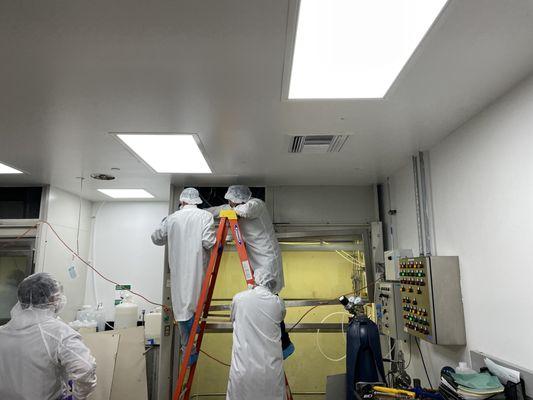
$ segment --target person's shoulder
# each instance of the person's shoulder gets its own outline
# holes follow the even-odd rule
[[[248,203],[254,203],[260,205],[266,206],[266,203],[262,200],[258,198],[253,197],[248,200]]]
[[[257,210],[260,210],[261,212],[265,212],[267,209],[266,203],[262,200],[257,198],[251,198],[245,203],[248,207],[252,207]]]
[[[238,302],[243,301],[251,296],[253,296],[253,290],[251,289],[247,289],[247,290],[240,292],[234,295],[233,300],[233,302]]]
[[[204,209],[198,208],[197,207],[197,212],[207,217],[213,217],[213,214],[210,212]]]
[[[180,210],[176,210],[176,211],[168,215],[166,218],[167,221],[170,221],[176,218],[180,215]]]
[[[199,217],[202,221],[207,222],[215,221],[214,220],[213,214],[208,211],[203,209],[196,208],[198,209],[194,209],[194,211],[195,215]]]
[[[45,321],[41,324],[44,332],[59,341],[61,341],[67,338],[77,337],[81,339],[80,333],[75,330],[60,318],[52,318]]]

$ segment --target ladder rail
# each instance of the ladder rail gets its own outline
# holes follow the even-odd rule
[[[228,227],[225,221],[221,220],[220,224],[224,224],[224,231],[222,234],[220,245],[217,250],[219,253],[215,263],[214,269],[212,274],[206,299],[204,305],[202,316],[202,319],[196,341],[196,345],[195,350],[199,356],[207,323],[208,314],[214,291],[216,279],[217,278],[223,251],[227,238]],[[192,387],[195,372],[197,364],[197,362],[189,366],[189,378],[187,381],[185,389],[185,399],[189,398]]]
[[[245,280],[249,288],[255,286],[254,272],[252,267],[250,264],[244,241],[238,224],[237,219],[231,219],[230,217],[229,222],[233,237],[243,271]]]

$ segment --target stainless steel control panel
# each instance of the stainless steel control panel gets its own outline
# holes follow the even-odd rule
[[[406,340],[408,337],[407,333],[403,331],[402,314],[402,304],[400,298],[400,283],[396,282],[381,282],[377,284],[376,293],[376,314],[378,327],[381,333],[397,340]]]
[[[402,319],[405,332],[435,344],[450,345],[461,345],[466,344],[463,309],[460,282],[459,262],[457,257],[429,256],[427,257],[405,258],[400,260],[400,293],[402,308]]]

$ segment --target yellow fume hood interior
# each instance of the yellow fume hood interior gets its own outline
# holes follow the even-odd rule
[[[364,261],[363,253],[358,251],[350,252],[360,263],[350,262],[348,257],[343,257],[333,250],[322,251],[290,250],[290,246],[284,246],[283,257],[285,287],[279,295],[286,300],[297,299],[315,300],[334,299],[343,294],[353,293],[353,278],[360,278],[362,283],[366,283],[364,271],[360,266]],[[317,333],[313,332],[293,332],[289,335],[296,348],[296,352],[283,363],[293,393],[303,393],[294,397],[301,400],[322,398],[317,394],[325,392],[326,379],[328,375],[337,374],[345,372],[345,360],[330,361],[322,355],[317,345]],[[210,395],[208,399],[225,399],[229,368],[222,365],[202,354],[199,359],[191,399],[196,395]],[[227,251],[223,256],[214,294],[214,299],[225,299],[212,304],[227,303],[237,293],[246,289],[245,283],[237,254],[233,251]],[[232,333],[207,332],[204,337],[201,350],[222,361],[229,364],[231,359]],[[321,332],[318,336],[318,340],[323,353],[332,359],[341,359],[345,354],[346,339],[342,332]],[[335,323],[348,322],[348,316],[341,305],[318,306],[306,316],[302,323],[319,323],[331,313],[340,313],[331,316],[324,322]],[[288,326],[297,321],[310,307],[289,307],[285,320]]]

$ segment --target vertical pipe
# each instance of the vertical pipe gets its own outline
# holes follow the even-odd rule
[[[429,256],[432,252],[432,247],[430,231],[429,215],[428,206],[427,190],[426,183],[426,175],[423,152],[419,152],[418,158],[419,162],[420,170],[421,207],[422,211],[423,223],[424,228],[425,250],[425,254]]]
[[[371,303],[374,299],[374,293],[375,285],[372,283],[378,278],[375,273],[375,265],[374,260],[372,256],[371,243],[371,234],[370,229],[365,229],[362,234],[363,238],[364,249],[365,261],[366,281],[368,286],[367,288],[368,294],[368,298]]]
[[[412,157],[414,183],[415,200],[417,221],[418,238],[419,246],[419,254],[424,256],[424,250],[423,233],[421,213],[420,202],[420,195],[419,197],[420,190],[418,168],[417,156],[412,156]]]
[[[392,208],[391,193],[391,188],[390,179],[391,178],[387,177],[387,190],[388,204],[388,208],[389,212],[387,213],[389,217],[388,235],[390,236],[390,246],[391,246],[388,250],[396,250],[395,236],[393,218],[393,216],[391,212]]]

